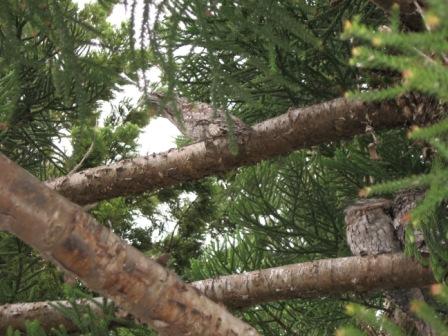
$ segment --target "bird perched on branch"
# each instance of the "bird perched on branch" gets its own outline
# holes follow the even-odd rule
[[[353,254],[357,256],[376,255],[386,253],[391,253],[400,251],[401,247],[394,231],[392,216],[388,213],[391,207],[391,202],[385,199],[367,199],[357,201],[356,203],[345,210],[345,214],[347,242]]]
[[[216,138],[228,135],[236,136],[237,139],[243,139],[250,134],[252,129],[238,118],[228,113],[221,109],[215,109],[209,104],[198,102],[189,102],[184,98],[176,98],[170,101],[162,94],[158,93],[152,93],[147,96],[150,107],[156,109],[156,114],[160,114],[169,120],[187,137],[191,139],[194,143],[204,141],[212,140]]]
[[[345,215],[347,242],[354,256],[376,255],[386,253],[396,253],[402,250],[401,246],[404,242],[404,230],[409,212],[416,206],[416,202],[423,197],[423,192],[418,190],[410,190],[398,194],[393,201],[385,199],[367,199],[359,200],[345,210]],[[423,321],[416,319],[412,312],[411,302],[417,300],[425,300],[427,296],[424,290],[419,288],[405,289],[385,290],[386,305],[389,309],[389,317],[393,317],[394,321],[407,331],[416,330],[422,335],[435,335],[429,326]],[[423,240],[421,233],[415,232],[417,238]],[[424,246],[424,241],[419,241],[418,247]]]

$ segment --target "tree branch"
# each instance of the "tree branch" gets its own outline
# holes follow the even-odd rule
[[[409,288],[429,285],[435,282],[431,271],[401,254],[384,254],[379,256],[359,257],[348,257],[332,259],[326,259],[226,276],[194,282],[191,285],[213,300],[224,304],[229,307],[240,308],[279,300],[328,296],[339,296],[347,292],[362,293],[369,293],[391,288]],[[15,304],[0,306],[0,332],[4,331],[10,325],[23,330],[26,319],[39,319],[48,329],[66,321],[60,312],[51,308],[49,302],[41,302],[32,304]],[[99,306],[95,306],[95,313],[101,313]],[[63,324],[68,327],[73,324]]]
[[[226,309],[207,298],[194,288],[185,284],[174,274],[126,243],[108,229],[98,223],[78,206],[70,202],[55,192],[48,189],[34,177],[1,154],[0,156],[0,228],[14,234],[41,253],[45,258],[65,271],[76,275],[90,289],[112,300],[120,307],[134,316],[142,323],[150,324],[161,335],[258,335],[255,329],[231,315]]]
[[[308,107],[291,109],[287,113],[254,125],[250,135],[236,139],[239,147],[237,156],[229,150],[229,140],[224,136],[207,143],[201,142],[179,149],[118,162],[114,164],[84,170],[69,176],[62,177],[46,182],[47,186],[78,204],[83,205],[119,196],[131,195],[166,187],[228,171],[238,167],[254,164],[263,160],[286,154],[298,149],[351,137],[364,132],[367,125],[371,125],[376,129],[400,127],[410,122],[414,123],[418,113],[411,103],[403,102],[407,97],[399,101],[388,101],[380,103],[365,103],[357,101],[348,101],[341,98]]]
[[[385,254],[374,257],[349,257],[330,259],[325,259],[267,269],[241,274],[225,276],[215,279],[209,279],[192,283],[193,286],[215,301],[219,301],[230,307],[241,308],[263,303],[288,299],[318,297],[332,295],[338,296],[347,292],[363,293],[398,287],[405,288],[428,285],[435,282],[431,270],[423,267],[417,262],[399,253],[397,254]]]

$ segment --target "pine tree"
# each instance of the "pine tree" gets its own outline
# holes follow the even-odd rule
[[[367,100],[385,100],[415,89],[445,103],[446,18],[435,13],[444,13],[444,3],[436,1],[425,19],[431,31],[420,33],[402,33],[397,13],[392,15],[391,32],[379,32],[377,28],[390,22],[388,16],[374,4],[366,1],[319,1],[308,3],[293,1],[177,1],[145,2],[139,44],[135,39],[136,0],[127,2],[132,17],[131,22],[116,30],[105,21],[116,1],[101,1],[79,11],[71,1],[7,1],[0,3],[0,150],[42,180],[70,174],[75,171],[134,157],[139,129],[148,122],[144,106],[132,107],[125,102],[111,114],[103,127],[97,127],[99,100],[110,100],[115,89],[156,63],[163,70],[162,85],[168,96],[180,95],[192,101],[202,101],[231,113],[251,124],[282,114],[291,107],[302,107],[339,97],[350,91]],[[408,139],[406,129],[379,131],[367,127],[366,134],[305,149],[229,173],[138,196],[120,197],[99,203],[91,212],[97,219],[149,255],[170,254],[169,265],[188,281],[318,259],[348,256],[343,210],[357,198],[359,190],[391,194],[400,188],[416,185],[431,187],[424,201],[411,215],[423,232],[431,253],[431,261],[439,281],[446,275],[446,233],[443,184],[445,173],[445,121],[428,129],[416,129]],[[387,310],[380,295],[369,297],[342,294],[336,297],[293,300],[264,304],[234,312],[265,335],[327,335],[350,320],[343,310],[347,301],[354,301],[381,311]],[[0,233],[0,297],[2,303],[56,299],[67,296],[62,287],[62,275],[23,243],[9,234]],[[94,335],[113,330],[117,335],[148,334],[152,332],[107,316],[103,325],[92,319],[79,330]],[[71,133],[73,152],[69,157],[56,146],[54,138],[63,137],[66,130]],[[176,223],[173,232],[166,232],[166,214],[158,212],[158,204],[167,204]],[[153,227],[146,231],[135,227],[134,216],[138,212],[152,219]],[[152,27],[149,22],[151,10],[156,12],[156,20]],[[162,232],[163,239],[152,241],[155,231]],[[150,84],[144,77],[142,90],[147,93]],[[29,334],[39,334],[39,327],[30,326]],[[76,320],[76,305],[67,314]],[[357,46],[365,41],[371,42],[372,48]],[[185,192],[194,193],[194,200],[184,198]],[[230,126],[229,139],[230,146],[235,140]],[[419,256],[412,243],[406,248]],[[415,95],[417,104],[426,97]],[[423,59],[428,65],[424,68],[418,66]]]

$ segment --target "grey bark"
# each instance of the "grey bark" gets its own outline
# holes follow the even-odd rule
[[[0,229],[10,232],[40,252],[42,256],[66,272],[76,275],[88,288],[114,301],[119,307],[133,315],[142,323],[148,324],[162,335],[258,335],[255,329],[230,314],[226,309],[207,298],[196,289],[182,282],[175,274],[127,244],[107,228],[99,224],[81,208],[48,188],[34,177],[0,153]]]
[[[190,102],[184,98],[177,98],[173,101],[157,93],[150,93],[147,98],[155,107],[159,112],[163,116],[169,120],[187,137],[195,143],[209,140],[225,136],[244,140],[251,133],[252,129],[238,118],[221,108],[214,108],[208,104],[200,102]]]
[[[358,257],[349,257],[333,259],[325,259],[244,273],[225,276],[193,282],[191,285],[211,299],[233,308],[242,308],[264,303],[288,299],[303,298],[314,298],[322,296],[333,296],[337,297],[344,293],[357,293],[372,294],[385,289],[396,288],[411,288],[417,286],[429,285],[435,282],[431,270],[423,267],[418,263],[400,254],[383,254],[378,256]],[[16,304],[0,306],[0,334],[10,325],[23,330],[27,318],[43,318],[47,330],[57,322],[65,320],[59,311],[53,310],[47,302],[32,304]]]
[[[78,204],[84,205],[115,197],[141,193],[225,172],[235,168],[249,165],[281,155],[285,155],[294,150],[343,139],[365,132],[367,124],[376,130],[387,128],[402,127],[410,123],[425,123],[435,115],[433,103],[428,104],[421,98],[419,104],[415,104],[414,100],[406,95],[396,100],[379,103],[367,103],[338,99],[303,108],[291,108],[287,113],[254,125],[249,135],[237,136],[237,154],[230,150],[228,136],[221,136],[206,143],[201,142],[179,149],[118,162],[114,164],[92,168],[46,182],[47,186]]]
[[[393,201],[382,199],[367,199],[359,201],[346,209],[347,242],[354,255],[379,255],[387,253],[401,251],[401,245],[405,244],[403,232],[409,223],[409,213],[416,205],[418,200],[423,197],[423,192],[415,190],[408,190],[398,194]],[[384,291],[386,299],[385,305],[390,307],[392,311],[391,316],[396,323],[410,333],[416,330],[422,335],[434,335],[433,330],[424,322],[416,318],[411,311],[411,301],[416,300],[424,300],[424,288],[415,288],[405,289],[401,288],[393,290]],[[420,245],[424,246],[423,234],[416,233],[420,240]]]

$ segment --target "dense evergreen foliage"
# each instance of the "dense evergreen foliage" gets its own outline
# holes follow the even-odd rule
[[[264,1],[143,1],[143,24],[138,23],[138,1],[103,0],[80,9],[70,0],[2,0],[0,4],[0,151],[43,180],[135,156],[140,131],[149,121],[144,99],[137,107],[124,100],[100,124],[101,102],[112,100],[115,90],[126,84],[137,84],[144,93],[154,88],[226,109],[250,124],[284,113],[292,106],[305,106],[342,96],[348,92],[369,100],[383,100],[414,89],[447,103],[446,51],[447,20],[443,1],[435,1],[427,19],[430,30],[422,33],[403,33],[399,31],[398,16],[388,17],[372,3],[362,0]],[[412,215],[414,225],[423,230],[431,251],[431,260],[439,280],[444,280],[448,258],[446,250],[447,230],[444,208],[447,152],[445,121],[429,128],[415,129],[408,138],[406,129],[379,132],[371,131],[354,139],[321,145],[219,176],[140,196],[122,197],[99,203],[89,213],[147,255],[169,254],[169,266],[188,281],[318,259],[351,255],[345,240],[343,209],[357,198],[359,191],[390,194],[398,189],[415,185],[429,187],[428,196]],[[261,305],[235,312],[266,335],[333,335],[336,329],[353,319],[344,312],[348,301],[371,307],[377,313],[386,310],[380,297],[367,298],[342,294],[340,297],[294,300]],[[91,293],[78,282],[72,291],[63,287],[63,275],[18,239],[6,233],[0,233],[0,304],[77,297]],[[151,331],[107,314],[102,323],[87,313],[79,313],[75,305],[65,313],[79,323],[82,335],[151,335]],[[118,28],[106,22],[115,4],[126,4],[131,19]],[[161,83],[152,83],[145,74],[154,65],[162,70]],[[135,224],[137,215],[150,219],[151,226],[143,229]],[[60,149],[60,138],[71,140],[72,153]],[[44,334],[38,326],[30,324],[29,335]],[[378,157],[372,157],[368,145],[375,142]],[[381,32],[377,28],[391,22],[391,32]],[[365,309],[353,304],[353,316]],[[406,248],[418,255],[410,243]]]

